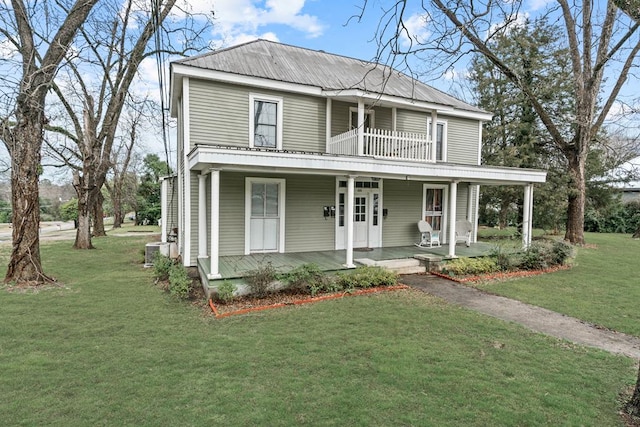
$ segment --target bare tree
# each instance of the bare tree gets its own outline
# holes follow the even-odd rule
[[[12,210],[13,218],[13,246],[5,281],[42,283],[51,279],[43,272],[39,244],[39,226],[40,218],[38,181],[41,168],[41,149],[43,141],[43,126],[48,122],[45,113],[45,98],[58,69],[77,32],[98,0],[77,0],[65,13],[63,19],[49,19],[49,11],[62,9],[60,2],[30,2],[26,4],[21,0],[11,0],[10,7],[3,2],[0,11],[0,33],[15,49],[20,59],[21,71],[12,111],[0,120],[0,135],[11,157]],[[54,33],[50,28],[57,28]]]
[[[514,83],[530,103],[549,134],[552,142],[566,159],[567,171],[570,181],[565,239],[575,244],[584,244],[585,166],[589,150],[626,82],[640,50],[638,36],[638,23],[621,14],[611,0],[600,10],[600,3],[589,0],[582,2],[559,0],[549,4],[545,14],[562,24],[564,31],[563,40],[570,54],[571,71],[570,75],[575,95],[572,120],[568,123],[548,110],[522,76],[505,62],[491,47],[490,41],[495,37],[508,31],[524,17],[521,11],[522,2],[507,0],[482,0],[478,3],[461,0],[434,0],[422,3],[422,20],[428,31],[422,38],[412,35],[407,8],[412,2],[405,0],[396,0],[384,11],[375,35],[379,45],[378,60],[390,62],[405,61],[410,54],[428,60],[431,68],[443,72],[451,69],[469,53],[481,53],[501,72]],[[608,80],[605,85],[605,72],[609,70]],[[363,13],[368,5],[365,0]]]
[[[95,235],[105,234],[102,222],[102,195],[101,190],[111,166],[112,151],[119,120],[131,85],[143,60],[159,53],[185,55],[200,39],[200,35],[209,24],[196,25],[194,17],[181,11],[180,25],[173,27],[164,24],[176,4],[176,0],[155,1],[153,10],[140,10],[137,0],[126,0],[123,5],[104,3],[90,18],[80,32],[76,49],[68,53],[64,68],[65,78],[56,79],[53,88],[72,125],[70,130],[60,127],[51,127],[51,130],[61,130],[68,135],[72,146],[51,147],[60,159],[69,162],[81,161],[74,173],[74,184],[78,197],[78,226],[74,248],[92,249],[91,220],[93,215]],[[176,47],[173,43],[177,38],[182,44]],[[155,36],[156,42],[154,47],[150,47],[151,41]],[[74,103],[75,98],[81,100],[81,106]],[[93,85],[96,75],[98,83]],[[161,47],[160,38],[165,43]]]

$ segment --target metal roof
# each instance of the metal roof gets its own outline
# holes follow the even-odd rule
[[[176,61],[174,63],[205,69],[252,77],[256,77],[290,83],[319,87],[326,91],[357,90],[437,104],[472,112],[487,113],[482,110],[384,65],[314,50],[259,39],[232,47]]]

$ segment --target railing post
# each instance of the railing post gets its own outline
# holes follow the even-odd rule
[[[364,104],[364,100],[360,98],[358,101],[358,108],[357,117],[358,115],[357,124],[357,155],[361,156],[364,155],[364,125],[365,117]]]

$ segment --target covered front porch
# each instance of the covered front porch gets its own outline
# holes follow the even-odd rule
[[[322,271],[331,272],[349,269],[345,264],[346,250],[300,252],[290,253],[266,253],[230,256],[220,256],[219,261],[219,270],[220,278],[210,281],[210,283],[220,280],[242,278],[249,272],[258,268],[262,265],[269,263],[279,272],[284,273],[304,264],[316,264]],[[363,264],[358,260],[365,259],[377,261],[409,259],[417,255],[433,255],[448,259],[448,246],[428,248],[421,248],[414,246],[376,248],[363,250],[354,249],[354,261],[356,265]],[[463,244],[457,244],[456,251],[457,256],[473,257],[488,256],[495,248],[495,244],[483,242],[476,242],[467,247]],[[210,264],[208,258],[198,258],[198,267],[204,278],[210,274]]]

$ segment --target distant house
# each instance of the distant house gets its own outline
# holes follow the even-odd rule
[[[220,257],[270,253],[304,253],[340,250],[346,267],[354,267],[354,250],[361,248],[387,248],[413,245],[418,238],[417,222],[424,219],[439,231],[450,256],[456,253],[455,221],[465,219],[473,224],[472,243],[476,238],[478,197],[480,185],[522,185],[524,198],[524,244],[529,244],[533,201],[533,184],[545,182],[545,171],[484,166],[480,164],[482,125],[493,115],[383,65],[264,40],[259,40],[177,61],[171,63],[171,114],[178,120],[177,181],[177,245],[184,266],[200,266],[206,280],[220,278]]]

